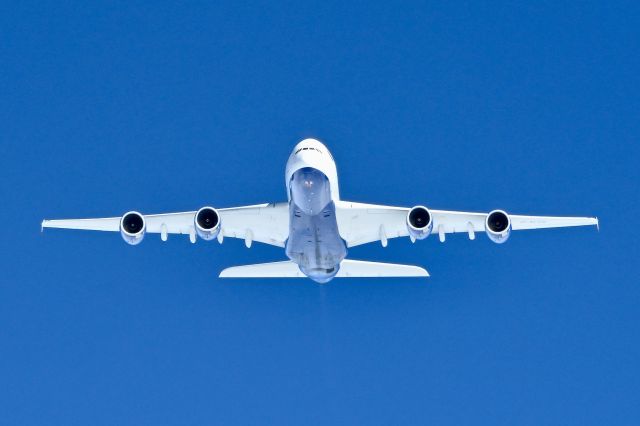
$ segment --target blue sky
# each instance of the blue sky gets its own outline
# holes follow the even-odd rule
[[[0,154],[3,236],[0,245],[0,408],[4,424],[426,424],[636,424],[640,423],[638,191],[640,85],[639,8],[636,2],[468,4],[412,4],[324,2],[314,6],[290,2],[244,5],[38,2],[0,5]],[[137,247],[126,246],[119,235],[39,230],[42,218],[110,216],[134,209],[149,213],[195,209],[207,204],[223,207],[284,200],[284,163],[295,142],[313,136],[327,143],[337,161],[343,198],[356,201],[484,212],[498,207],[517,214],[599,215],[602,229],[572,229],[519,233],[499,247],[480,235],[474,242],[459,234],[441,244],[433,237],[416,244],[394,239],[385,250],[377,244],[351,249],[350,258],[421,264],[433,275],[427,280],[335,280],[325,287],[306,281],[221,281],[215,277],[226,266],[284,259],[282,250],[257,244],[247,250],[241,241],[190,244],[187,237],[171,237],[167,243],[152,235]]]

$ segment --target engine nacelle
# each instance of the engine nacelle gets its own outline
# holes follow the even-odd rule
[[[430,212],[425,206],[415,206],[408,212],[406,221],[409,234],[412,238],[420,240],[425,239],[432,232],[433,226],[433,220]]]
[[[146,227],[146,222],[143,215],[135,211],[131,211],[124,214],[121,219],[120,224],[120,230],[123,240],[131,245],[139,244],[144,238]]]
[[[213,207],[204,207],[198,210],[194,218],[194,226],[199,237],[205,240],[211,240],[217,237],[220,231],[221,222],[219,214]]]
[[[494,210],[488,214],[485,220],[485,230],[488,237],[494,242],[500,244],[506,242],[510,235],[511,229],[511,221],[507,213],[501,210]]]

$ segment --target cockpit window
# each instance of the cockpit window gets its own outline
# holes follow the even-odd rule
[[[296,155],[302,151],[304,150],[311,151],[315,151],[321,154],[322,156],[323,152],[323,151],[317,148],[313,147],[301,147],[293,154]],[[330,153],[329,154],[333,161],[333,158]]]
[[[305,150],[312,150],[317,152],[321,154],[323,154],[323,153],[320,149],[312,147],[304,147],[302,148],[298,148],[300,149],[296,150],[295,154],[297,154],[302,151]]]

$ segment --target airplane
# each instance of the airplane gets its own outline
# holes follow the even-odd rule
[[[559,217],[512,215],[502,210],[494,210],[488,213],[477,213],[429,209],[422,205],[411,207],[399,207],[343,201],[340,197],[336,164],[332,155],[325,145],[316,139],[304,139],[294,147],[286,164],[285,179],[288,201],[219,209],[207,205],[196,211],[147,215],[132,210],[119,217],[85,219],[44,220],[41,227],[120,232],[124,241],[131,245],[138,245],[147,233],[160,234],[161,241],[167,241],[169,234],[187,234],[193,244],[199,238],[208,241],[216,239],[221,244],[226,237],[243,239],[248,249],[254,241],[284,248],[288,260],[226,268],[219,274],[220,278],[282,278],[307,277],[318,283],[326,283],[334,278],[361,277],[428,277],[429,273],[420,266],[372,262],[347,259],[348,248],[378,241],[385,248],[390,238],[409,237],[411,241],[422,240],[434,232],[443,243],[448,233],[467,233],[469,240],[474,240],[477,232],[484,231],[491,241],[502,245],[509,238],[511,231],[592,225],[599,226],[598,217]]]

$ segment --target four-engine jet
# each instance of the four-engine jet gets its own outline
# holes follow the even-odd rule
[[[286,167],[285,178],[288,201],[284,202],[221,209],[205,206],[196,211],[148,215],[131,211],[120,217],[88,219],[44,220],[41,227],[120,232],[127,244],[135,245],[141,242],[146,233],[158,233],[165,242],[170,234],[188,234],[193,244],[198,238],[222,242],[225,237],[244,239],[248,248],[255,241],[284,248],[288,261],[231,267],[223,270],[219,277],[308,277],[319,283],[325,283],[336,277],[408,277],[429,276],[426,270],[417,266],[370,262],[346,259],[348,248],[377,241],[386,247],[389,239],[408,236],[412,241],[426,239],[433,231],[443,243],[447,233],[467,233],[471,240],[475,239],[476,232],[484,231],[491,240],[503,244],[509,237],[512,230],[518,230],[592,225],[598,226],[598,219],[586,217],[556,217],[511,215],[499,209],[488,213],[475,213],[429,209],[423,206],[409,208],[367,204],[340,200],[336,163],[328,150],[319,140],[305,139],[296,145],[289,157]]]

